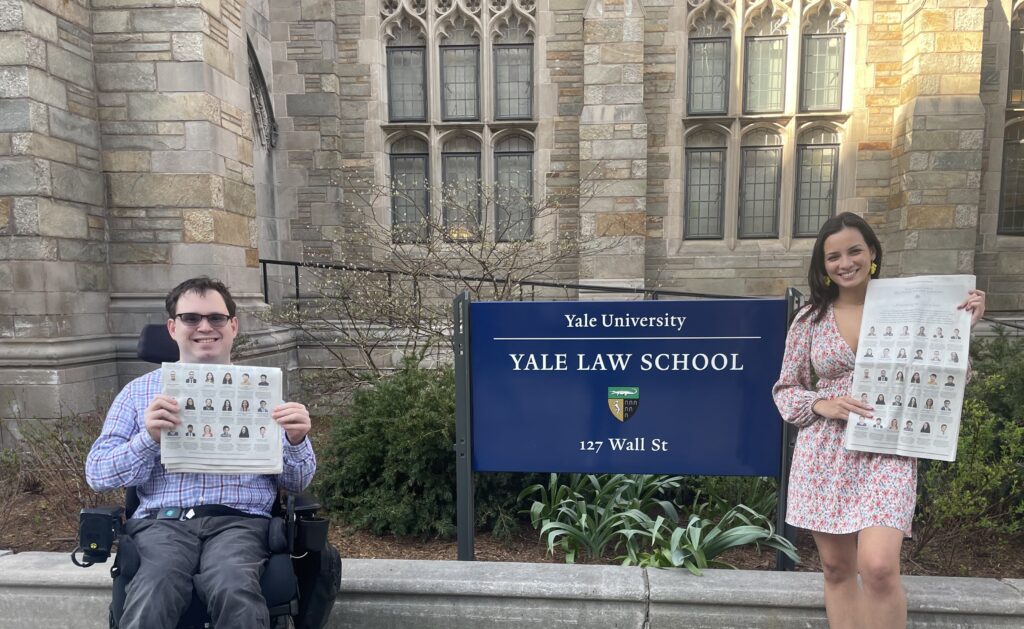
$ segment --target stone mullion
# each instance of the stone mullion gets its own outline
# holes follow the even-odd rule
[[[581,177],[594,173],[590,180],[581,180],[581,238],[591,246],[580,261],[580,282],[640,287],[644,285],[645,265],[647,170],[647,119],[643,104],[644,17],[641,5],[621,0],[591,0],[584,15],[584,105],[581,117],[579,146]]]

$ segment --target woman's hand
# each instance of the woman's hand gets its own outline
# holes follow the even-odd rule
[[[844,421],[848,421],[851,411],[866,418],[873,418],[873,407],[863,403],[852,397],[844,396],[838,398],[818,400],[812,406],[812,412],[823,417]]]
[[[958,306],[958,310],[966,310],[971,313],[971,328],[973,329],[978,321],[981,319],[985,312],[986,296],[983,291],[976,289],[968,290],[968,296],[966,300]]]

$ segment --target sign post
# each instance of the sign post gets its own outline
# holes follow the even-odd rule
[[[455,445],[457,486],[457,556],[460,561],[474,560],[475,516],[474,487],[472,469],[471,384],[470,375],[469,310],[471,299],[469,291],[464,291],[454,301],[453,309],[454,335],[454,362],[456,386],[456,441]]]

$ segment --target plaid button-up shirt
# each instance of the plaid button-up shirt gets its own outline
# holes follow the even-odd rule
[[[316,470],[316,459],[308,437],[297,445],[291,445],[283,434],[283,473],[279,475],[233,475],[166,472],[160,461],[160,444],[152,439],[144,425],[144,412],[154,397],[162,391],[162,377],[159,369],[131,381],[115,398],[108,413],[100,436],[92,447],[86,463],[86,474],[89,485],[98,492],[129,486],[136,486],[140,504],[133,517],[143,517],[164,506],[224,505],[252,514],[269,515],[279,486],[291,491],[302,491],[310,482]]]

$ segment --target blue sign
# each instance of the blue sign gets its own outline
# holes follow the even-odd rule
[[[700,301],[471,303],[469,307],[473,470],[481,471],[651,473],[778,476],[780,467],[782,422],[770,393],[781,367],[786,331],[786,303],[783,299],[737,300]]]

